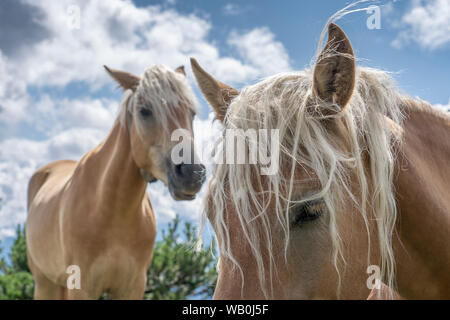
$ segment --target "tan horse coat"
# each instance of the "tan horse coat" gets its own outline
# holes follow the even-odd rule
[[[158,179],[167,185],[174,200],[191,200],[200,189],[206,175],[202,164],[174,163],[171,156],[172,149],[177,142],[171,141],[170,132],[180,128],[193,135],[192,123],[195,112],[195,99],[187,81],[182,66],[174,71],[159,65],[146,70],[143,78],[121,71],[104,68],[127,91],[120,113],[107,139],[79,161],[60,161],[48,164],[36,172],[29,183],[26,234],[28,261],[35,280],[35,299],[96,299],[104,292],[109,292],[114,299],[142,299],[145,290],[147,270],[151,261],[156,232],[155,218],[146,190],[147,183]],[[71,288],[78,278],[81,288]]]
[[[395,233],[393,238],[397,264],[397,283],[399,292],[405,299],[450,299],[450,196],[450,118],[443,113],[433,110],[427,105],[411,101],[409,106],[406,110],[406,118],[403,124],[403,139],[397,165],[395,184],[399,214]]]
[[[450,299],[450,251],[448,246],[450,239],[450,117],[431,108],[428,104],[402,97],[399,107],[405,117],[404,121],[394,122],[386,113],[383,119],[394,133],[402,132],[400,144],[395,144],[396,157],[392,169],[394,174],[392,197],[398,214],[392,225],[392,266],[395,271],[393,284],[397,284],[398,294],[394,293],[394,298],[419,299]],[[242,212],[236,212],[235,197],[220,199],[220,192],[210,192],[217,190],[227,192],[231,182],[224,182],[224,177],[233,178],[236,185],[240,175],[229,177],[231,170],[227,166],[217,183],[227,183],[223,190],[211,183],[207,203],[219,202],[219,206],[210,206],[207,215],[222,242],[219,278],[214,297],[218,299],[236,299],[243,298],[258,299],[266,297],[260,279],[271,281],[270,272],[259,278],[257,273],[268,268],[271,250],[251,254],[252,246],[259,241],[262,248],[268,243],[274,247],[279,244],[275,241],[263,241],[268,229],[262,231],[253,229],[249,233]],[[280,281],[274,281],[273,299],[336,298],[335,269],[329,268],[329,246],[322,236],[323,231],[318,224],[298,233],[297,241],[290,239],[293,254],[287,260],[276,273]],[[349,100],[355,85],[355,61],[350,43],[344,32],[332,22],[328,27],[328,38],[324,58],[319,59],[313,74],[312,101],[310,93],[303,87],[296,92],[295,99],[283,101],[282,106],[301,101],[298,92],[304,93],[305,108],[323,106],[328,102],[335,102],[343,108]],[[358,209],[352,216],[347,209],[340,217],[344,231],[341,238],[347,245],[344,256],[348,257],[346,267],[348,271],[341,278],[346,287],[344,298],[366,298],[369,292],[366,282],[367,260],[360,257],[365,257],[368,251],[367,234]],[[255,108],[252,98],[262,93],[268,87],[258,86],[260,91],[246,89],[242,93],[216,80],[199,66],[193,58],[191,63],[200,88],[219,120],[234,121],[233,126],[242,125],[239,111]],[[390,297],[388,287],[382,286],[380,297],[374,289],[370,294],[369,299]],[[389,239],[380,238],[371,225],[369,231],[378,246],[385,245]],[[267,202],[251,199],[259,205],[249,205],[246,213],[256,211],[255,207],[266,209]],[[345,140],[348,129],[336,125],[334,132]],[[372,261],[378,261],[381,256],[375,245]],[[272,258],[286,261],[286,256],[274,254]],[[272,239],[282,233],[270,230]],[[273,96],[266,107],[278,102]],[[320,109],[327,116],[332,109]],[[230,97],[238,96],[234,102],[230,106]],[[320,97],[320,103],[314,103],[315,96]],[[369,219],[370,224],[376,221],[374,216]],[[262,267],[257,268],[258,257]],[[309,206],[303,209],[312,212]],[[389,212],[383,209],[378,214]],[[269,95],[263,95],[267,102]],[[255,234],[262,236],[249,238]],[[380,159],[368,159],[373,162]],[[243,287],[243,277],[246,281]]]
[[[29,202],[29,213],[27,229],[28,261],[36,282],[36,298],[97,298],[105,290],[110,291],[113,298],[142,298],[145,283],[146,271],[150,264],[156,232],[154,214],[148,197],[145,192],[147,184],[142,178],[131,156],[128,130],[117,121],[108,138],[99,146],[87,154],[78,163],[73,161],[59,161],[49,164],[38,170],[30,181],[28,198]],[[71,265],[79,265],[81,273],[81,289],[66,290],[66,283],[68,275],[65,270]]]

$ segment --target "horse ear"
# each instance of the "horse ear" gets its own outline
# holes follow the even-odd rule
[[[175,72],[179,73],[185,76],[186,76],[185,69],[183,65],[179,66],[179,67],[175,69]]]
[[[108,68],[105,64],[104,68],[112,78],[117,81],[118,84],[125,90],[131,89],[131,90],[135,91],[139,84],[141,78],[127,72],[112,69]]]
[[[356,69],[354,53],[350,42],[343,30],[334,23],[330,23],[328,30],[328,39],[324,48],[319,56],[314,69],[313,92],[321,99],[327,102],[334,103],[340,106],[342,111],[351,98],[355,85]]]
[[[202,92],[206,99],[212,107],[215,113],[218,120],[223,121],[225,117],[228,106],[233,98],[239,95],[239,91],[215,79],[209,74],[201,68],[197,61],[193,58],[190,59],[191,63],[192,69],[198,84]]]

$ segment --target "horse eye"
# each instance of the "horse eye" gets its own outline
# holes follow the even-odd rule
[[[293,218],[292,219],[292,227],[295,227],[303,225],[305,223],[316,220],[322,215],[326,208],[325,202],[320,199],[318,200],[309,201],[295,206],[291,209]]]
[[[147,118],[151,116],[152,114],[151,110],[150,110],[146,108],[141,108],[140,111],[141,116],[145,118]]]

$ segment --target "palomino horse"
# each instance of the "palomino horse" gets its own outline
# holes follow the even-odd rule
[[[428,104],[402,96],[396,90],[390,77],[380,70],[356,67],[353,49],[345,33],[332,22],[328,27],[328,40],[323,50],[318,50],[318,59],[313,69],[275,75],[240,92],[216,80],[191,59],[193,70],[200,88],[224,127],[224,133],[230,129],[239,129],[245,133],[250,129],[277,129],[279,133],[279,169],[275,175],[262,175],[260,163],[230,164],[216,164],[209,187],[205,212],[215,231],[220,248],[219,277],[214,299],[248,298],[319,299],[366,299],[374,283],[381,281],[397,291],[404,298],[450,298],[450,196],[450,120],[448,116],[432,109]],[[257,143],[250,134],[245,134],[248,143],[242,153],[249,155],[249,146]],[[234,151],[235,145],[222,143],[222,152]],[[264,143],[263,152],[272,152],[271,144]]]
[[[26,227],[28,262],[35,280],[35,299],[96,299],[104,292],[109,292],[113,299],[142,299],[146,283],[146,273],[151,261],[156,232],[154,212],[146,192],[147,182],[161,180],[169,189],[174,200],[192,200],[201,187],[205,177],[204,166],[199,164],[172,163],[171,150],[175,143],[171,141],[171,132],[179,127],[192,135],[192,123],[195,112],[195,98],[186,80],[183,67],[178,68],[175,72],[163,66],[155,66],[145,71],[143,78],[104,67],[126,92],[118,118],[108,136],[99,146],[89,152],[78,162],[65,160],[51,163],[39,169],[30,180],[28,192],[28,216]],[[71,272],[73,277],[79,276],[80,289],[75,278],[67,278]],[[69,290],[65,283],[70,282],[73,289]]]

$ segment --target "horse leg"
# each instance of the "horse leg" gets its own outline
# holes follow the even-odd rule
[[[65,290],[66,294],[66,299],[69,300],[95,300],[99,298],[100,298],[101,294],[102,293],[97,290],[96,290],[90,285],[82,282],[81,284],[81,288],[79,289],[68,289],[68,288]]]
[[[137,279],[138,280],[133,281],[132,285],[131,285],[125,289],[119,289],[111,290],[111,298],[114,300],[142,300],[145,292],[146,284],[146,274],[145,274]]]
[[[98,298],[92,296],[88,291],[80,289],[66,289],[66,296],[68,300],[94,300]]]
[[[403,298],[394,290],[382,283],[380,289],[372,289],[369,296],[366,300],[392,300],[390,299],[397,300],[403,300]]]
[[[43,274],[39,270],[35,265],[28,251],[27,252],[27,257],[28,265],[33,276],[34,282],[34,300],[59,300],[64,299],[64,288],[56,284],[50,280]]]
[[[34,275],[35,284],[34,295],[34,300],[59,300],[64,299],[64,292],[65,288],[52,282],[43,275]]]

